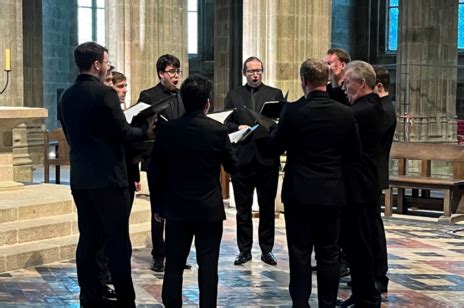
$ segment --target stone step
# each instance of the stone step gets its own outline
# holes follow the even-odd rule
[[[68,186],[48,184],[43,184],[39,185],[25,185],[23,189],[12,191],[0,191],[0,223],[12,221],[27,220],[44,217],[48,217],[57,215],[68,214],[75,212],[75,207],[74,207],[70,190]]]
[[[78,240],[78,233],[73,235],[27,243],[23,243],[0,247],[0,272],[9,271],[22,268],[75,259],[75,253]],[[130,226],[131,241],[133,248],[142,247],[150,242],[150,230],[151,226],[149,222],[134,224]]]
[[[61,237],[78,233],[77,216],[76,212],[70,214],[58,215],[51,217],[43,217],[29,220],[25,220],[5,222],[0,224],[0,246],[17,244]],[[131,212],[130,224],[136,224],[148,222],[150,221],[150,209],[145,203],[136,201]]]

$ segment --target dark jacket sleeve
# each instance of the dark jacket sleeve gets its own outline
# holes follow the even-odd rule
[[[221,161],[225,171],[230,174],[234,174],[237,170],[239,165],[235,152],[234,148],[233,148],[227,133],[228,132],[224,131],[224,137],[223,135],[224,143],[224,148],[222,153],[222,157]]]
[[[277,128],[272,131],[270,140],[269,141],[272,149],[279,155],[283,154],[287,148],[288,130],[288,120],[287,118],[288,104],[285,104],[281,112]]]
[[[163,181],[165,169],[164,166],[163,133],[161,131],[153,145],[153,150],[148,169],[147,173],[147,177],[150,194],[150,201],[151,205],[152,213],[157,213],[164,218],[163,198],[164,186]]]
[[[235,110],[229,117],[225,124],[227,126],[229,134],[230,133],[237,131],[239,126],[237,122],[236,124],[235,114]],[[235,108],[232,101],[232,95],[230,90],[226,96],[224,103],[224,110],[229,110]]]
[[[111,114],[111,124],[110,131],[113,136],[122,136],[122,140],[126,142],[135,141],[142,141],[148,139],[147,132],[147,128],[131,127],[128,123],[120,107],[118,96],[114,90],[109,90],[105,92],[104,99],[104,105],[110,110]]]

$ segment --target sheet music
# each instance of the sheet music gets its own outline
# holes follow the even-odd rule
[[[141,102],[137,104],[124,111],[124,114],[128,123],[131,124],[133,117],[140,113],[142,111],[151,106],[151,105]]]
[[[250,134],[255,130],[256,130],[259,125],[260,124],[257,124],[252,127],[250,127],[246,129],[239,130],[235,132],[229,134],[229,138],[232,144],[233,143],[237,143],[243,140]]]
[[[207,114],[207,118],[208,117],[221,123],[224,124],[224,123],[227,118],[234,110],[226,110],[228,111],[218,112]]]

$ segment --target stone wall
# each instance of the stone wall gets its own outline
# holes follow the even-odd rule
[[[73,50],[78,45],[77,28],[77,0],[63,0],[59,1],[51,0],[42,0],[43,19],[42,23],[43,29],[43,107],[48,109],[49,115],[46,121],[46,127],[50,130],[59,126],[57,119],[57,90],[66,88],[73,83],[78,73],[76,66],[73,59]],[[39,78],[34,82],[39,83]]]

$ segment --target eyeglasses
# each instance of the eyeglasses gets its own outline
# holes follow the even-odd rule
[[[111,67],[112,63],[111,61],[103,61],[101,62],[105,64],[109,67]]]
[[[251,75],[257,74],[260,75],[263,73],[263,69],[257,69],[253,70],[246,70],[246,74]]]
[[[163,72],[170,74],[168,75],[172,77],[175,76],[177,74],[178,76],[182,75],[182,70],[178,69],[173,69],[169,70]]]

